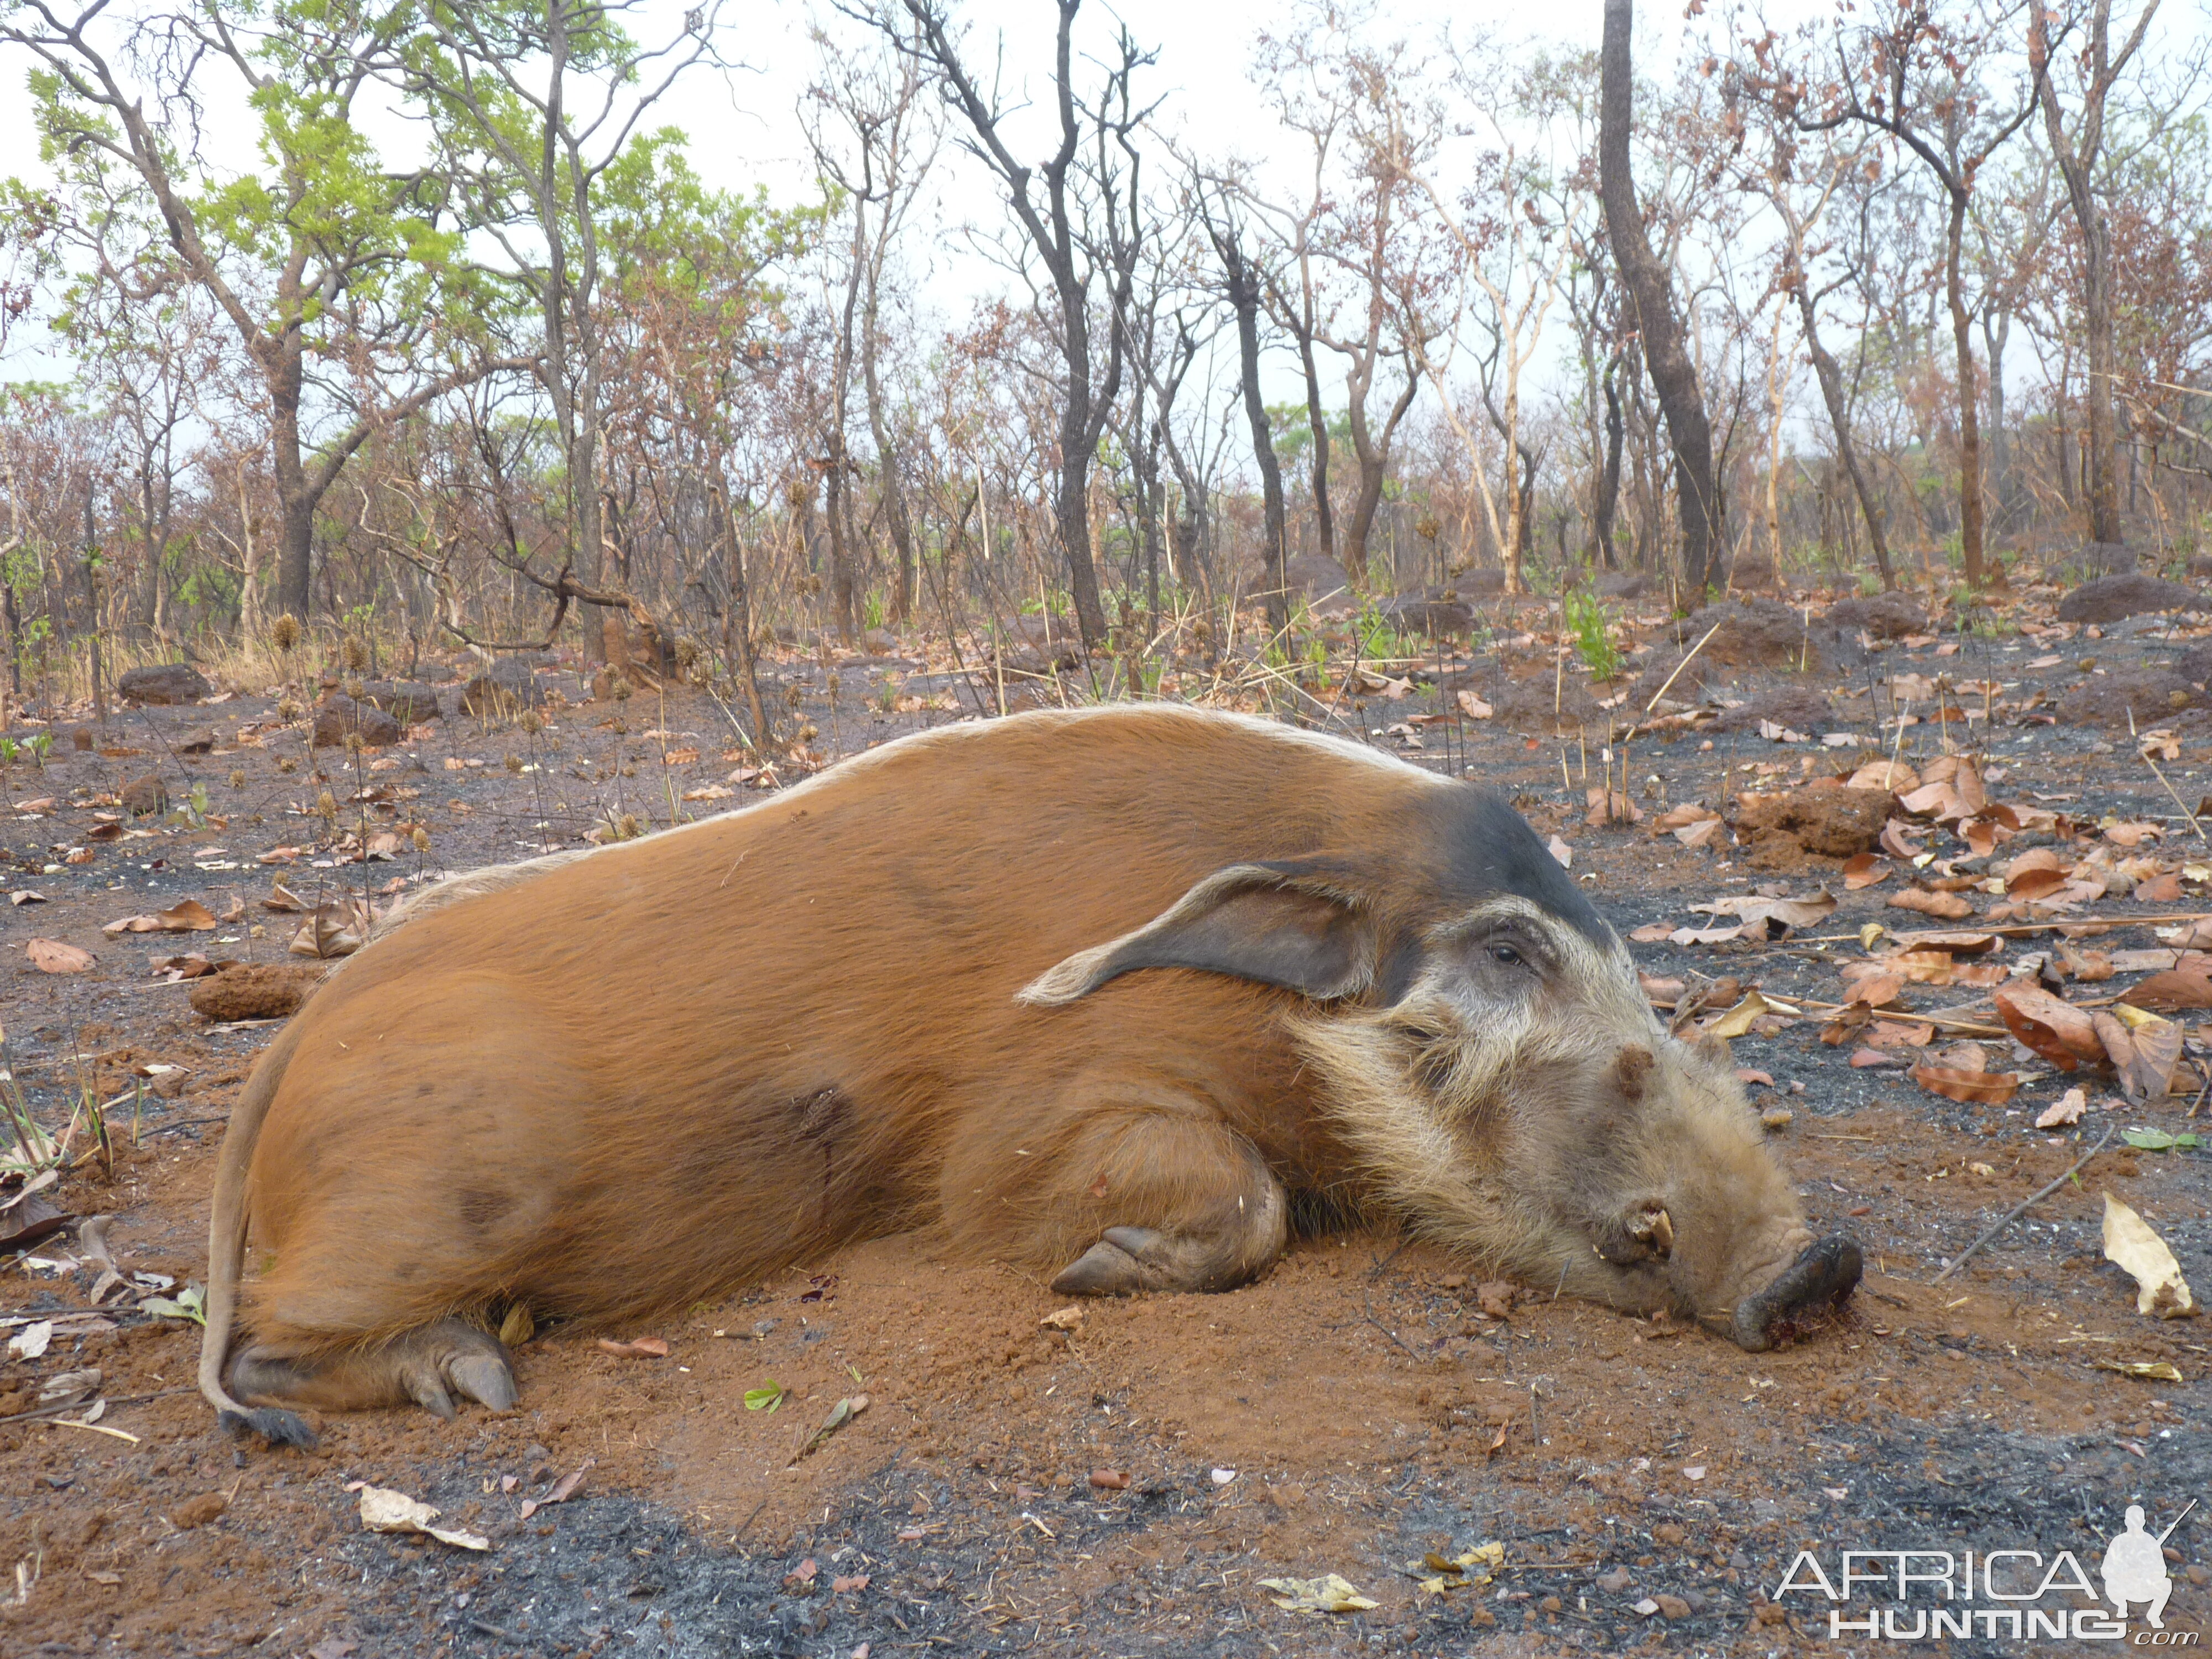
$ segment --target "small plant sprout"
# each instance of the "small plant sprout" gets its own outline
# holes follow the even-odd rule
[[[771,1381],[765,1385],[749,1389],[743,1395],[746,1410],[774,1412],[779,1409],[789,1391],[779,1382]]]
[[[1621,653],[1610,637],[1608,616],[1603,605],[1595,595],[1581,590],[1569,590],[1562,599],[1562,618],[1565,630],[1572,636],[1576,649],[1595,680],[1607,683],[1618,676],[1624,664]]]

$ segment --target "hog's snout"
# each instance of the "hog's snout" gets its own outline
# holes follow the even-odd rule
[[[1766,1352],[1788,1338],[1796,1324],[1842,1305],[1857,1285],[1863,1272],[1862,1251],[1856,1241],[1841,1235],[1832,1235],[1812,1243],[1765,1286],[1740,1298],[1735,1307],[1729,1333],[1739,1346],[1748,1352]]]

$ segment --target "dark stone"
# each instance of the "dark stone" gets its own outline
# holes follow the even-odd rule
[[[171,705],[195,702],[212,694],[213,688],[197,669],[186,662],[143,666],[127,671],[117,680],[118,691],[125,701],[143,704]]]
[[[364,747],[380,747],[397,742],[401,735],[400,723],[390,714],[366,701],[357,701],[341,693],[332,693],[316,709],[310,736],[310,746],[343,746],[349,737],[357,733]]]
[[[2061,695],[2055,710],[2061,726],[2088,725],[2125,730],[2132,720],[2137,728],[2154,727],[2170,721],[2179,715],[2212,702],[2179,672],[2163,669],[2094,676]]]
[[[175,745],[178,754],[199,755],[211,753],[217,746],[220,741],[219,736],[212,731],[207,731],[186,737]]]
[[[1846,599],[1830,607],[1820,619],[1830,627],[1862,630],[1879,640],[1896,639],[1909,635],[1923,635],[1934,632],[1929,618],[1917,600],[1903,592],[1885,592],[1870,596]]]
[[[391,715],[404,726],[442,718],[442,713],[434,690],[422,683],[408,681],[371,682],[362,686],[360,700]]]
[[[125,811],[133,816],[144,816],[158,814],[167,810],[167,801],[165,784],[157,775],[147,775],[130,782],[120,791],[120,804]]]
[[[469,679],[461,692],[458,707],[464,714],[490,717],[509,717],[526,708],[542,707],[546,698],[531,668],[525,663],[504,657]]]
[[[2091,623],[2118,621],[2132,616],[2182,610],[2212,609],[2212,602],[2186,586],[2137,572],[2099,578],[2084,583],[2061,600],[2057,614],[2061,621]]]
[[[1648,578],[1640,572],[1606,572],[1597,574],[1593,582],[1593,591],[1603,597],[1621,599],[1632,599],[1643,597],[1649,586]]]

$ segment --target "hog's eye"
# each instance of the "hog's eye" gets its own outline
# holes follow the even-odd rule
[[[1510,945],[1491,945],[1490,952],[1494,961],[1504,966],[1510,967],[1521,965],[1524,960],[1520,951]]]

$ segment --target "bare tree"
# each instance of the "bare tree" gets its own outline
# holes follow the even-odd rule
[[[2111,230],[2095,179],[2105,142],[2107,100],[2142,46],[2158,9],[2158,0],[2146,0],[2133,27],[2115,50],[2112,40],[2111,0],[2087,0],[2074,24],[2083,34],[2076,61],[2079,112],[2069,130],[2053,57],[2065,33],[2054,37],[2052,13],[2043,0],[2030,0],[2028,46],[2050,149],[2063,179],[2082,242],[2082,317],[2087,365],[2085,391],[2090,532],[2093,542],[2118,544],[2124,540],[2118,490],[2114,425],[2116,358]]]
[[[1127,307],[1139,246],[1114,232],[1124,202],[1136,195],[1134,135],[1151,112],[1134,102],[1133,81],[1155,58],[1121,29],[1095,103],[1085,105],[1077,94],[1073,28],[1082,0],[1055,0],[1057,20],[1053,78],[1057,137],[1054,149],[1036,168],[1016,159],[1004,134],[1006,112],[994,88],[988,94],[970,69],[944,0],[902,0],[915,30],[910,37],[890,9],[866,15],[901,46],[927,60],[970,131],[963,145],[999,179],[1029,252],[1042,265],[1052,290],[1053,339],[1063,362],[1054,526],[1069,571],[1079,627],[1087,646],[1104,641],[1105,620],[1091,544],[1088,482],[1098,447],[1112,419],[1124,368],[1121,331],[1109,325],[1102,366],[1094,365],[1092,306],[1099,300],[1115,316]]]
[[[1963,264],[1968,213],[1980,171],[2035,112],[2043,76],[2039,65],[2032,82],[2010,112],[1985,114],[1978,81],[1996,49],[1996,27],[1977,14],[1954,21],[1936,16],[1932,0],[1881,0],[1873,21],[1848,40],[1838,26],[1834,78],[1817,89],[1801,87],[1784,92],[1784,106],[1804,131],[1828,131],[1852,122],[1886,133],[1919,159],[1941,189],[1947,209],[1943,291],[1953,332],[1960,443],[1960,526],[1965,577],[1970,587],[1980,587],[1984,576],[1984,520],[1978,373],[1973,352],[1974,304],[1966,293]]]
[[[1631,300],[1643,356],[1667,421],[1674,461],[1685,582],[1693,594],[1703,592],[1713,572],[1721,538],[1711,421],[1674,301],[1669,272],[1651,248],[1631,168],[1634,84],[1632,62],[1632,0],[1605,0],[1601,67],[1599,187],[1612,252]]]

